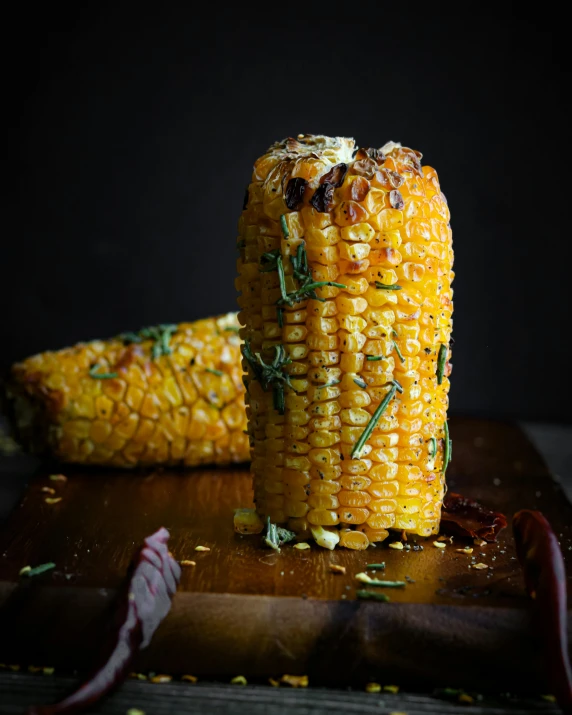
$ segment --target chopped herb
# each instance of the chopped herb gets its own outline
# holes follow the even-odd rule
[[[270,521],[270,517],[267,517],[267,525],[266,532],[263,538],[264,543],[271,548],[279,552],[280,552],[280,546],[286,543],[293,541],[296,537],[295,533],[271,523]]]
[[[445,435],[444,444],[443,465],[442,470],[443,474],[445,474],[449,463],[451,458],[451,441],[449,437],[449,430],[448,423],[449,422],[445,421],[444,426],[444,431]]]
[[[238,333],[240,331],[240,327],[236,326],[228,326],[223,329],[226,331]]]
[[[368,580],[368,585],[379,587],[390,588],[400,588],[405,587],[406,583],[403,581],[389,581],[373,579]]]
[[[277,306],[277,322],[279,327],[282,328],[283,326],[283,309],[279,306]]]
[[[402,287],[396,284],[384,284],[378,281],[375,281],[375,285],[377,289],[392,290],[400,290],[403,288]]]
[[[384,602],[389,602],[390,598],[386,594],[377,592],[361,589],[356,591],[356,598],[363,600],[372,600]]]
[[[396,330],[394,329],[392,329],[391,333],[394,337],[398,337],[398,334]]]
[[[393,345],[396,352],[401,362],[404,363],[405,361],[405,359],[402,354],[399,348],[399,347],[395,341],[393,341]]]
[[[359,455],[363,447],[369,438],[381,416],[394,396],[397,389],[395,385],[392,385],[385,397],[380,403],[362,434],[356,443],[351,453],[351,457],[359,459]]]
[[[283,368],[292,361],[287,357],[285,348],[282,344],[274,346],[275,350],[275,357],[271,364],[266,364],[262,359],[259,353],[254,354],[247,340],[241,347],[243,356],[250,366],[256,378],[261,384],[264,390],[267,391],[272,387],[274,395],[274,407],[280,414],[284,414],[285,409],[284,392],[284,386],[292,387],[289,376],[283,372]]]
[[[371,361],[379,361],[385,358],[383,357],[385,356],[368,356],[370,355],[366,356],[366,360]]]
[[[304,244],[300,244],[297,249],[296,255],[289,257],[293,268],[293,274],[300,284],[299,289],[287,295],[285,283],[281,278],[281,291],[282,297],[278,301],[278,305],[287,304],[291,306],[308,298],[312,298],[324,302],[325,299],[321,298],[315,293],[315,289],[322,286],[331,286],[341,288],[347,288],[342,284],[329,281],[315,282],[309,268],[306,251]],[[277,266],[279,271],[281,267]]]
[[[403,388],[400,383],[396,380],[395,379],[391,382],[396,386],[398,392],[401,393],[403,393]]]
[[[286,239],[288,239],[290,235],[289,232],[285,216],[283,213],[280,217],[281,229],[282,227],[283,234]]]
[[[222,376],[224,373],[221,371],[217,369],[209,368],[205,368],[205,371],[215,375],[218,376]]]
[[[380,562],[382,563],[374,563],[368,564],[366,565],[366,569],[378,569],[382,570],[385,569],[385,562]]]
[[[108,372],[98,373],[96,372],[100,365],[96,364],[92,365],[89,371],[89,376],[95,379],[114,379],[118,377],[118,372]]]
[[[366,389],[367,387],[367,383],[364,381],[358,378],[354,378],[353,382],[363,389]]]
[[[439,385],[442,384],[443,379],[446,360],[447,352],[447,347],[445,344],[441,344],[439,350],[437,364],[437,372],[436,370],[437,381]]]
[[[24,575],[27,577],[32,577],[43,573],[54,568],[55,568],[56,564],[52,562],[48,562],[33,568],[27,567],[21,570],[20,575]]]
[[[436,455],[437,453],[437,441],[435,437],[432,437],[430,440],[431,445],[430,446],[430,450],[429,455],[432,460]]]
[[[263,253],[260,258],[260,272],[269,272],[277,269],[277,261],[281,254],[279,248],[271,251]]]
[[[340,380],[334,380],[322,385],[318,385],[317,387],[321,389],[324,388],[334,386],[340,383]]]
[[[152,359],[154,360],[163,355],[171,354],[170,341],[172,334],[178,329],[178,325],[174,324],[159,324],[161,325],[143,328],[138,332],[129,332],[120,334],[118,338],[126,344],[136,343],[140,343],[146,340],[153,340],[152,353]]]

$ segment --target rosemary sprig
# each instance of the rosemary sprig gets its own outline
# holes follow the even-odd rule
[[[285,347],[280,344],[275,346],[275,357],[273,361],[268,364],[263,361],[259,353],[254,354],[247,340],[241,347],[243,356],[249,364],[256,378],[261,384],[264,390],[267,391],[272,387],[273,393],[274,408],[281,414],[284,414],[285,409],[284,388],[285,385],[293,389],[288,375],[283,372],[283,368],[287,365],[291,363],[291,359],[287,357]]]
[[[437,441],[435,437],[431,437],[430,439],[431,447],[429,454],[430,459],[434,459],[437,453]]]
[[[383,357],[385,356],[368,356],[370,355],[366,356],[366,360],[371,361],[379,361],[385,358]]]
[[[288,239],[290,235],[289,232],[285,217],[285,213],[280,216],[280,221],[283,234],[286,239]]]
[[[154,360],[163,355],[171,354],[170,341],[171,336],[179,327],[175,324],[159,324],[161,325],[143,328],[138,332],[127,332],[121,334],[117,337],[126,344],[139,343],[149,339],[154,341],[152,349],[152,359]]]
[[[442,471],[444,475],[451,460],[452,447],[452,443],[449,434],[449,428],[448,423],[449,422],[445,421],[444,426],[444,445],[443,462]]]
[[[290,257],[293,270],[293,276],[299,281],[300,285],[297,290],[289,294],[282,294],[282,298],[277,302],[280,304],[287,304],[291,306],[308,298],[312,298],[324,302],[325,299],[321,298],[316,294],[315,289],[323,286],[329,286],[341,288],[347,288],[342,284],[330,281],[314,281],[308,263],[306,250],[304,244],[300,244],[297,249],[296,255]]]
[[[447,347],[445,344],[441,344],[439,350],[437,364],[437,372],[436,370],[437,381],[439,385],[442,384],[443,379],[446,360],[447,351]]]
[[[351,457],[359,459],[359,455],[368,438],[369,438],[381,416],[394,396],[397,390],[397,386],[393,385],[390,389],[375,411],[360,437],[357,441],[351,453]]]
[[[399,382],[395,379],[392,382],[395,387],[396,387],[398,392],[401,393],[403,393],[403,388]]]
[[[315,387],[318,387],[320,389],[337,385],[338,384],[342,381],[338,380],[334,380],[332,381],[331,381],[322,385],[318,385]]]
[[[366,569],[377,569],[381,570],[385,569],[385,562],[380,562],[382,563],[374,563],[368,564],[366,565]]]
[[[377,592],[361,589],[356,591],[356,597],[361,600],[372,600],[384,602],[389,602],[390,598],[386,594]]]
[[[378,281],[375,281],[375,285],[377,289],[392,290],[400,290],[403,288],[397,284],[384,284]]]
[[[277,322],[279,327],[282,328],[283,326],[283,309],[279,306],[278,305],[276,309],[277,315]]]
[[[281,259],[281,254],[279,249],[274,249],[276,250],[269,251],[262,254],[260,258],[260,272],[270,272],[277,269],[277,261],[280,256]]]
[[[370,579],[367,583],[369,587],[370,586],[380,587],[387,588],[400,588],[405,587],[406,583],[403,581],[390,581],[374,579]]]
[[[367,387],[367,383],[364,381],[358,378],[354,378],[353,382],[361,388],[364,389],[368,388]]]
[[[293,532],[278,526],[270,522],[270,516],[267,519],[266,531],[263,537],[263,542],[269,547],[279,552],[280,552],[280,546],[293,540],[296,538],[296,534]]]
[[[118,377],[118,372],[110,372],[98,373],[96,372],[100,365],[96,363],[96,364],[92,365],[89,371],[89,376],[95,379],[113,379]]]
[[[393,345],[396,352],[401,362],[404,363],[405,361],[405,359],[402,354],[399,348],[399,347],[395,341],[393,341]]]
[[[208,372],[217,376],[222,376],[224,373],[221,371],[217,369],[209,368],[205,368],[205,372]]]
[[[53,562],[49,562],[42,564],[35,567],[34,568],[26,567],[21,571],[21,575],[28,577],[32,577],[38,575],[54,568],[57,565]]]

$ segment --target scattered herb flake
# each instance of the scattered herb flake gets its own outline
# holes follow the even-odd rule
[[[209,368],[205,368],[205,371],[215,375],[217,376],[221,376],[224,374],[223,371],[217,369]]]
[[[282,214],[280,217],[281,228],[284,236],[284,238],[288,239],[290,235],[289,233],[288,226],[286,220],[285,214]]]
[[[353,382],[361,388],[366,390],[367,386],[366,382],[361,379],[357,378],[354,378]]]
[[[366,569],[370,569],[383,570],[385,569],[385,562],[380,562],[382,563],[374,563],[368,564],[366,565]]]
[[[431,437],[430,440],[430,448],[429,455],[430,459],[434,459],[437,453],[437,441],[435,437]]]
[[[284,390],[285,385],[292,388],[289,376],[282,369],[291,362],[283,345],[278,345],[274,346],[275,352],[275,357],[273,361],[268,364],[263,361],[259,353],[254,354],[251,349],[247,340],[241,347],[242,355],[248,363],[252,370],[256,379],[260,382],[264,390],[267,391],[272,387],[274,407],[280,414],[284,414],[285,409]]]
[[[366,356],[366,360],[371,361],[379,361],[383,359],[383,356],[368,356],[370,355]]]
[[[92,365],[89,371],[89,376],[95,379],[114,379],[118,377],[118,372],[104,372],[100,373],[96,372],[99,368],[99,366],[96,362],[96,364]]]
[[[359,459],[359,456],[363,447],[369,438],[381,416],[386,409],[389,403],[394,396],[397,388],[393,384],[375,411],[368,424],[355,444],[350,455],[352,459]]]
[[[384,284],[378,281],[375,281],[375,285],[377,289],[390,290],[400,290],[403,288],[402,287],[396,284]]]
[[[370,591],[361,589],[356,591],[356,598],[363,600],[372,600],[384,602],[389,602],[390,598],[385,593]]]
[[[398,342],[393,341],[393,345],[396,352],[401,362],[403,363],[405,362],[405,358],[403,356],[397,343]]]
[[[269,547],[279,552],[280,552],[280,546],[293,540],[297,537],[295,533],[271,523],[270,519],[268,516],[267,521],[266,533],[263,537],[263,542]]]
[[[240,329],[240,327],[238,326],[228,326],[224,328],[224,331],[239,333]]]
[[[386,692],[393,694],[397,694],[399,691],[399,686],[393,685],[386,685],[383,687],[383,691]]]
[[[445,344],[441,344],[439,350],[437,362],[437,371],[436,369],[437,383],[442,385],[447,354],[447,347]]]

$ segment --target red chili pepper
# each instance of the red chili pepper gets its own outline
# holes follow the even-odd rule
[[[79,689],[59,703],[43,706],[31,706],[27,715],[68,715],[82,711],[122,682],[130,671],[131,663],[138,651],[149,644],[155,631],[170,610],[171,602],[180,579],[181,571],[179,566],[169,553],[167,547],[170,532],[163,528],[145,539],[143,548],[139,552],[125,593],[118,610],[120,624],[103,659],[104,664],[94,670],[93,674]]]
[[[547,679],[556,698],[564,713],[572,714],[572,670],[568,653],[567,624],[567,581],[564,561],[557,538],[549,523],[540,511],[520,510],[513,518],[513,530],[518,559],[523,570],[526,590],[534,602],[533,613],[533,622],[538,636],[542,642]]]

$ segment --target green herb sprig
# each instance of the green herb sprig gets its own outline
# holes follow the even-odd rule
[[[242,354],[250,366],[256,378],[261,384],[264,390],[267,391],[272,387],[274,407],[281,416],[285,411],[285,406],[284,387],[287,386],[293,389],[290,378],[283,370],[285,366],[291,363],[291,359],[287,356],[286,351],[282,344],[274,346],[275,352],[275,359],[269,364],[265,363],[259,353],[253,353],[247,340],[241,347]]]
[[[431,437],[430,440],[430,448],[429,455],[430,459],[434,459],[437,453],[437,441],[435,437]]]
[[[385,356],[368,356],[370,355],[366,356],[366,360],[371,361],[379,361],[385,358],[383,357]]]
[[[388,602],[391,600],[390,597],[383,593],[376,592],[362,589],[356,591],[356,597],[361,600],[371,600],[384,602]]]
[[[369,587],[370,586],[388,588],[402,588],[407,584],[403,581],[391,581],[374,579],[370,579],[367,583]]]
[[[351,454],[351,458],[359,459],[359,457],[361,450],[371,435],[377,423],[396,393],[397,389],[396,385],[394,383],[377,408],[360,437],[355,444]]]
[[[375,285],[377,289],[392,290],[400,290],[403,288],[402,287],[396,284],[384,284],[378,281],[375,281]]]
[[[397,343],[398,342],[393,341],[393,345],[396,352],[402,364],[403,363],[405,362],[405,358],[403,356]]]
[[[354,378],[353,382],[361,388],[364,389],[368,388],[367,387],[367,383],[363,380],[359,378]]]
[[[309,268],[306,250],[304,244],[300,244],[297,249],[296,255],[289,256],[293,269],[293,275],[299,282],[299,288],[293,292],[286,295],[284,290],[281,298],[277,303],[281,305],[285,304],[292,306],[297,303],[312,298],[324,303],[325,299],[318,296],[315,291],[318,287],[329,286],[343,288],[348,287],[342,284],[331,281],[314,281],[313,277]]]
[[[217,376],[221,376],[224,374],[223,371],[217,369],[209,368],[205,368],[205,371],[209,373],[213,374]]]
[[[444,475],[451,460],[452,454],[452,442],[449,435],[449,428],[448,423],[449,422],[445,421],[444,426],[444,443],[443,464],[442,471]]]
[[[267,519],[266,531],[263,537],[263,542],[269,547],[280,553],[280,546],[286,543],[293,541],[296,537],[295,533],[271,523],[269,516]]]
[[[445,344],[441,344],[439,349],[436,374],[438,384],[441,385],[443,380],[444,373],[446,361],[447,351],[447,347]]]
[[[118,377],[118,372],[108,372],[98,373],[99,364],[95,363],[97,364],[92,365],[89,371],[89,376],[95,379],[114,379]]]
[[[384,561],[380,563],[374,563],[368,564],[366,565],[366,569],[371,569],[384,570],[386,565]]]
[[[161,356],[171,354],[170,341],[172,334],[178,329],[178,325],[174,324],[161,324],[157,326],[146,327],[137,332],[127,332],[121,334],[117,337],[127,345],[133,343],[140,343],[146,340],[153,340],[152,353],[152,359],[155,360]]]
[[[32,577],[43,573],[56,567],[56,564],[53,562],[48,562],[37,566],[33,568],[25,567],[21,570],[20,575],[27,577]]]

